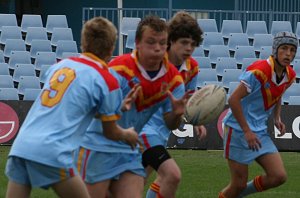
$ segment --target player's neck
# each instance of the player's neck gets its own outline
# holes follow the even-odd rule
[[[182,65],[183,64],[183,60],[180,59],[176,56],[178,55],[176,55],[170,51],[168,53],[168,58],[171,63],[176,66]]]

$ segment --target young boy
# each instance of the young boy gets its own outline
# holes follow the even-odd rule
[[[47,188],[51,187],[58,196],[68,198],[73,197],[84,198],[89,197],[88,192],[78,173],[73,161],[73,152],[79,145],[88,126],[95,115],[99,117],[102,122],[105,136],[114,140],[122,140],[128,142],[131,146],[135,146],[138,138],[134,129],[122,129],[116,123],[120,116],[120,110],[121,102],[123,97],[118,82],[109,72],[105,62],[109,60],[112,54],[117,34],[116,27],[109,21],[101,17],[97,17],[86,22],[83,27],[81,35],[81,44],[82,53],[80,57],[65,59],[54,65],[49,69],[48,76],[40,95],[36,100],[30,110],[12,146],[9,156],[6,168],[6,174],[9,180],[6,198],[25,197],[30,197],[31,187],[36,187]]]
[[[157,177],[148,190],[146,198],[166,197],[171,198],[175,197],[176,191],[180,182],[181,176],[180,169],[174,160],[165,148],[170,134],[170,131],[163,121],[162,111],[160,109],[150,120],[139,135],[146,149],[143,154],[143,164],[146,169],[147,175],[151,173],[153,169],[157,172]],[[185,86],[185,91],[192,93],[195,92],[198,73],[198,64],[191,56],[196,46],[199,46],[202,40],[202,31],[199,27],[196,20],[186,12],[177,12],[169,22],[168,27],[168,55],[169,59],[176,67],[184,80]],[[206,130],[204,126],[195,126],[193,130],[202,135],[202,137],[206,135]]]
[[[224,119],[224,155],[227,160],[231,175],[231,179],[230,184],[223,189],[219,194],[219,198],[230,198],[243,197],[253,193],[259,192],[276,187],[284,183],[287,178],[286,172],[281,158],[276,147],[272,141],[267,131],[267,121],[272,112],[274,113],[274,123],[282,135],[285,133],[285,125],[281,121],[280,115],[281,109],[281,98],[285,91],[295,80],[295,72],[290,65],[294,58],[298,47],[298,40],[294,33],[286,32],[280,32],[274,35],[272,56],[265,60],[259,60],[250,65],[240,77],[240,84],[234,91],[229,99],[230,110]],[[251,181],[247,183],[248,175],[248,165],[255,160],[263,168],[265,174],[257,176]]]
[[[176,100],[184,95],[184,87],[182,78],[174,66],[169,63],[166,55],[167,43],[167,24],[157,16],[148,16],[141,20],[136,31],[136,49],[130,54],[121,55],[108,64],[119,74],[117,77],[119,81],[124,95],[126,95],[129,89],[136,84],[139,84],[141,88],[135,101],[132,108],[124,114],[118,123],[124,127],[133,126],[138,133],[142,128],[156,111],[161,107],[166,125],[172,129],[177,128],[181,122],[181,117],[184,112],[187,96]],[[101,130],[100,122],[93,121],[88,130],[81,148],[77,156],[81,172],[84,178],[91,196],[92,197],[105,197],[109,189],[113,197],[131,198],[133,197],[137,198],[142,196],[144,184],[145,171],[141,161],[141,152],[139,149],[131,150],[130,147],[120,142],[113,142],[102,136],[97,131]],[[102,139],[103,143],[92,141],[96,139]]]

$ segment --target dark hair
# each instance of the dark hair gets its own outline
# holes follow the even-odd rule
[[[199,46],[203,39],[202,37],[203,33],[202,29],[199,26],[196,19],[194,19],[191,15],[186,12],[182,11],[175,13],[175,15],[170,20],[168,24],[168,43],[169,47],[172,41],[176,41],[180,38],[190,38],[196,42],[196,46]]]
[[[165,21],[161,19],[157,16],[153,15],[148,15],[150,16],[147,16],[140,21],[137,27],[135,39],[138,41],[139,41],[142,39],[143,33],[147,27],[148,27],[157,32],[167,32],[167,25]]]

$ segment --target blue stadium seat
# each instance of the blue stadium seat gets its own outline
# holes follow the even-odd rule
[[[262,46],[259,54],[259,59],[265,59],[269,58],[269,57],[272,53],[272,46]]]
[[[35,69],[37,70],[41,70],[41,66],[44,65],[52,65],[56,63],[57,62],[56,55],[54,52],[37,52],[34,64],[35,65]]]
[[[20,95],[24,95],[25,89],[29,88],[40,89],[41,87],[40,82],[38,77],[34,76],[21,76],[20,79],[18,86],[18,92]]]
[[[253,44],[254,49],[256,52],[260,52],[262,46],[272,46],[273,42],[273,36],[270,34],[256,34],[254,35]]]
[[[46,29],[47,33],[52,34],[53,30],[53,28],[68,28],[68,22],[66,16],[67,15],[49,15],[47,16],[46,25]]]
[[[23,39],[7,39],[6,42],[6,44],[4,48],[4,57],[10,57],[12,51],[26,51],[26,48],[25,43]]]
[[[3,25],[2,30],[0,37],[0,43],[1,45],[5,45],[8,38],[9,39],[22,39],[22,35],[20,27],[16,26],[4,26]]]
[[[126,39],[126,42],[125,47],[129,49],[133,49],[131,50],[135,49],[135,40],[136,30],[128,30],[128,35]]]
[[[237,63],[235,58],[229,57],[219,57],[218,59],[217,57],[216,67],[216,71],[218,76],[223,76],[224,69],[237,69]]]
[[[298,39],[300,39],[300,22],[297,22],[295,33]]]
[[[121,19],[120,28],[120,32],[122,35],[126,35],[127,37],[128,33],[128,30],[136,30],[137,27],[139,22],[141,21],[141,18],[135,17],[124,17]]]
[[[300,105],[300,96],[290,96],[289,99],[289,105]]]
[[[204,68],[212,68],[210,61],[210,58],[206,57],[193,57],[198,63],[199,68],[200,70]]]
[[[57,46],[57,42],[60,40],[69,40],[73,41],[74,40],[73,37],[72,29],[70,28],[53,28],[53,30],[51,38],[51,45],[53,46]]]
[[[2,31],[2,27],[5,26],[17,26],[17,22],[16,15],[14,14],[0,14],[0,32]]]
[[[32,40],[31,46],[30,48],[30,52],[31,58],[35,59],[36,57],[37,52],[52,52],[52,49],[51,44],[49,40]]]
[[[295,59],[300,59],[300,47],[298,47],[297,50],[297,52],[295,56]]]
[[[0,100],[19,100],[19,97],[18,92],[16,88],[0,88]]]
[[[285,104],[289,104],[289,97],[292,96],[300,96],[300,91],[299,93],[300,88],[300,84],[298,83],[293,83],[285,92],[282,97],[282,102]]]
[[[249,44],[248,35],[244,33],[232,33],[229,35],[228,42],[228,46],[230,51],[235,51],[235,48],[238,46],[249,46]]]
[[[214,19],[197,19],[197,22],[199,26],[203,31],[204,33],[211,32],[218,32],[217,23],[216,25],[216,20]]]
[[[210,48],[208,56],[210,59],[212,64],[216,64],[217,60],[217,58],[222,57],[230,57],[229,50],[228,46],[222,45],[211,45]]]
[[[217,76],[216,70],[215,69],[203,68],[203,70],[202,68],[198,74],[197,85],[198,88],[202,88],[200,87],[204,86],[204,82],[207,81],[218,81]]]
[[[228,39],[230,34],[233,33],[243,33],[243,30],[242,25],[240,20],[223,20],[221,31],[223,38]]]
[[[237,46],[234,54],[234,58],[236,58],[237,64],[241,65],[243,60],[243,58],[256,58],[255,51],[254,52],[254,47],[252,46]]]
[[[58,59],[62,59],[62,53],[65,52],[69,52],[78,53],[78,51],[76,41],[62,40],[61,40],[57,42],[56,53],[56,58]]]
[[[242,72],[243,71],[250,65],[259,59],[255,58],[243,58],[241,68]]]
[[[202,45],[204,50],[210,51],[209,50],[211,45],[224,45],[224,41],[221,33],[217,32],[206,32],[208,33],[204,33],[203,41]]]
[[[300,76],[300,59],[294,59],[293,64],[293,68],[296,73],[296,77],[299,82]]]
[[[79,57],[80,55],[80,53],[72,52],[63,52],[62,55],[62,59],[63,59],[71,57]]]
[[[26,35],[25,40],[25,44],[30,46],[33,39],[34,40],[48,40],[48,38],[47,33],[45,28],[41,27],[29,27],[28,26]]]
[[[0,63],[0,75],[10,75],[9,69],[9,65],[6,63]]]
[[[274,36],[276,33],[284,31],[293,32],[292,28],[291,23],[290,21],[272,21],[272,23],[270,33],[271,34]]]
[[[13,70],[14,69],[15,69],[16,64],[31,64],[31,60],[30,53],[27,51],[12,51],[10,57],[8,64],[9,64],[9,68]]]
[[[4,55],[2,50],[0,50],[0,63],[4,63],[5,61]]]
[[[45,76],[46,71],[53,65],[42,65],[40,71],[40,73],[39,78],[41,83],[44,83],[46,79],[46,74]]]
[[[23,76],[36,76],[35,69],[34,70],[34,65],[30,64],[16,64],[16,65],[13,75],[13,79],[15,82],[19,82],[20,81],[20,77]]]
[[[203,47],[201,44],[200,46],[195,48],[192,54],[193,57],[197,57],[196,56],[200,57],[204,57],[205,56]]]
[[[23,100],[26,101],[34,101],[39,95],[41,91],[41,89],[26,88],[24,92],[24,95]]]
[[[28,28],[31,27],[43,27],[43,23],[42,20],[41,15],[35,15],[27,14],[23,14],[22,16],[21,27],[21,31],[25,33],[27,33]]]
[[[242,70],[238,69],[224,69],[222,80],[223,84],[223,87],[229,89],[229,83],[232,82],[239,82],[239,77],[242,73]]]
[[[254,35],[257,34],[268,34],[267,25],[266,27],[266,22],[264,21],[247,21],[247,23],[246,32],[245,32],[248,36],[249,39],[254,39]]]
[[[0,75],[0,88],[14,88],[14,84],[13,79],[11,75]]]

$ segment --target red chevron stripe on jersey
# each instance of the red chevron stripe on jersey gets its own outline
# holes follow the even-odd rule
[[[192,58],[188,58],[186,61],[187,72],[186,70],[183,70],[180,72],[185,84],[187,84],[197,75],[198,75],[199,70],[198,65],[198,63]]]
[[[84,53],[84,55],[100,63],[103,67],[101,68],[95,63],[89,60],[82,57],[74,57],[68,58],[74,61],[79,62],[92,67],[96,70],[98,71],[105,81],[109,89],[109,91],[112,91],[119,88],[119,85],[117,79],[110,73],[109,73],[107,64],[105,62],[98,58],[94,55],[90,53]]]
[[[288,81],[283,83],[279,86],[275,84],[272,80],[272,75],[274,71],[274,65],[273,58],[269,58],[271,66],[267,61],[267,60],[258,61],[253,64],[247,68],[247,71],[249,71],[253,73],[263,86],[261,86],[261,90],[264,101],[264,106],[266,111],[267,110],[273,106],[280,98],[286,89],[294,82],[296,74],[295,73],[293,69],[289,66],[286,67],[286,74],[288,78]]]
[[[172,91],[182,83],[183,83],[183,79],[177,69],[166,60],[164,62],[167,67],[167,72],[161,77],[154,81],[149,80],[144,77],[141,73],[137,65],[136,59],[132,57],[131,54],[126,54],[116,58],[109,63],[109,66],[113,68],[113,69],[127,80],[130,87],[132,88],[135,83],[134,81],[137,79],[142,88],[142,90],[139,94],[136,100],[136,106],[138,111],[142,111],[142,110],[151,106],[163,100],[167,97],[166,91],[168,90]]]

